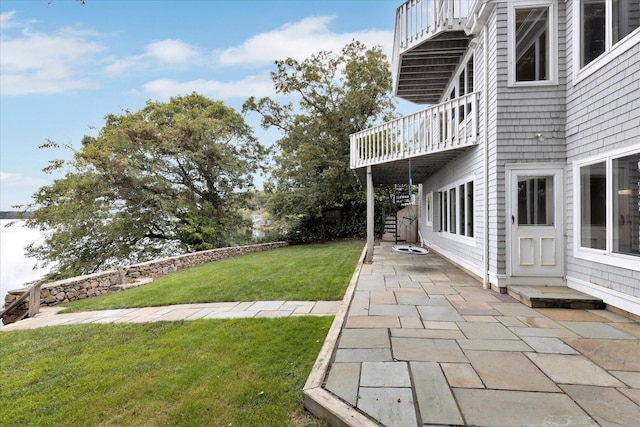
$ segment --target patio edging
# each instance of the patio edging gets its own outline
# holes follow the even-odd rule
[[[365,245],[344,297],[313,367],[303,389],[303,397],[304,407],[316,417],[327,420],[333,426],[347,427],[352,426],[379,426],[379,424],[373,421],[368,417],[323,388],[324,381],[330,364],[343,326],[346,320],[347,315],[363,265],[367,250]]]

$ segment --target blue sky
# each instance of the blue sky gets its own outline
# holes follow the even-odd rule
[[[380,45],[391,57],[395,10],[402,2],[398,0],[253,1],[87,0],[85,5],[69,0],[1,0],[0,9],[0,210],[12,210],[12,205],[28,203],[32,194],[41,186],[50,183],[56,177],[40,172],[50,159],[71,157],[68,151],[36,148],[48,140],[79,147],[83,135],[95,135],[104,123],[104,115],[142,108],[147,100],[168,101],[169,97],[195,91],[240,110],[242,103],[250,96],[275,96],[269,72],[274,70],[273,60],[291,57],[301,60],[322,50],[339,51],[347,42],[357,39],[369,46]],[[278,135],[260,130],[257,117],[248,116],[247,120],[263,143],[271,145]]]

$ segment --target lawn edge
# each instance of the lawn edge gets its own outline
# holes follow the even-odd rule
[[[344,296],[333,321],[326,338],[303,389],[303,402],[306,409],[318,418],[325,419],[333,426],[347,427],[356,425],[361,426],[378,426],[379,424],[374,422],[369,418],[322,387],[323,386],[328,369],[333,357],[334,351],[346,319],[347,315],[364,262],[367,250],[365,245]]]

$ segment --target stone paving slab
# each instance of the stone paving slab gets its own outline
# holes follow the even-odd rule
[[[482,324],[465,322],[462,322],[457,325],[467,338],[472,339],[478,339],[497,340],[501,339],[508,340],[516,340],[519,338],[506,327],[499,323]]]
[[[458,345],[455,340],[447,339],[427,339],[403,338],[391,337],[394,358],[398,360],[411,361],[457,362],[467,362],[467,359]]]
[[[539,353],[566,354],[579,354],[576,350],[566,344],[561,340],[557,338],[549,337],[522,337],[523,341],[527,343],[532,349]]]
[[[375,348],[377,349],[338,349],[335,353],[335,362],[354,362],[358,363],[369,362],[377,362],[392,361],[393,359],[390,349]]]
[[[531,347],[521,340],[503,340],[481,339],[459,339],[457,341],[459,346],[464,350],[504,351],[531,351]]]
[[[550,378],[558,384],[568,384],[591,385],[610,387],[624,387],[624,384],[603,369],[584,357],[579,355],[550,354],[538,353],[526,353],[527,357],[534,363]]]
[[[424,328],[420,329],[416,328],[403,328],[399,329],[395,328],[390,329],[391,336],[394,337],[415,338],[432,339],[464,339],[465,337],[460,330],[436,329],[437,330]]]
[[[391,427],[400,427],[417,426],[417,420],[415,410],[415,404],[411,388],[378,388],[360,387],[357,407],[375,419],[380,421],[384,426]]]
[[[406,362],[363,362],[361,369],[360,387],[411,387],[411,381],[409,375],[409,370]]]
[[[369,316],[387,316],[410,317],[419,317],[418,311],[415,306],[411,305],[383,304],[375,304],[371,303],[369,310]]]
[[[353,349],[360,348],[390,348],[390,340],[388,331],[384,329],[344,329],[341,334],[338,348],[349,348]]]
[[[619,388],[621,389],[617,389],[626,396],[632,401],[636,404],[640,406],[640,390],[639,388],[629,389]]]
[[[335,363],[333,364],[326,383],[326,389],[340,397],[355,407],[357,403],[358,388],[360,380],[361,363],[356,363],[350,362],[348,363]]]
[[[438,363],[432,362],[411,362],[410,365],[421,418],[423,424],[435,424],[458,425],[463,423],[463,419],[460,413],[453,395],[449,387],[446,379]]]
[[[640,391],[640,372],[622,371],[617,371],[613,370],[608,372],[629,386]]]
[[[583,408],[588,408],[589,413],[594,420],[604,427],[615,426],[623,427],[636,426],[640,424],[640,407],[621,392],[613,388],[567,384],[561,386],[566,393]]]
[[[632,340],[636,338],[605,323],[570,321],[561,321],[560,323],[565,327],[585,338],[616,339],[627,339]]]
[[[454,393],[467,425],[488,427],[507,426],[551,426],[576,427],[599,426],[596,422],[577,405],[569,396],[559,393],[548,393],[502,390],[456,389]]]
[[[564,339],[566,343],[602,367],[606,369],[625,371],[633,371],[640,372],[640,340],[620,340],[598,339]]]
[[[346,328],[400,328],[400,323],[399,318],[396,316],[349,316],[346,324]]]
[[[460,315],[456,309],[451,306],[452,305],[446,304],[448,305],[438,305],[422,306],[418,306],[418,310],[422,319],[432,321],[452,321],[456,322],[460,321],[464,321],[464,318]]]
[[[439,363],[446,377],[448,383],[451,387],[466,388],[484,388],[482,381],[470,364],[466,363]]]
[[[469,350],[464,353],[477,373],[487,388],[505,390],[514,390],[548,392],[559,392],[560,389],[531,362],[520,352],[486,351]]]

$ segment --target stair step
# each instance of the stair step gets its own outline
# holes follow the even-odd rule
[[[603,300],[583,293],[565,286],[540,286],[518,285],[507,285],[508,294],[519,300],[526,305],[533,308],[558,308],[581,309],[603,309],[605,306]]]

